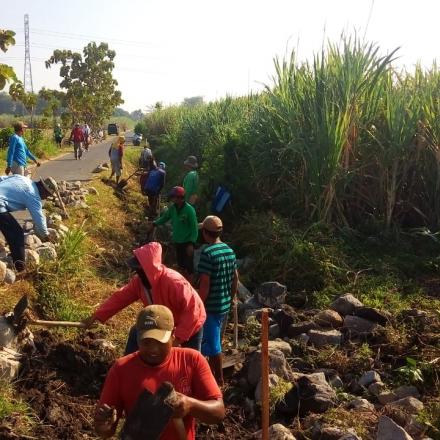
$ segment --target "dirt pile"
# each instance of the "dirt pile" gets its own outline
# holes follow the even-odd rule
[[[90,332],[71,341],[63,341],[47,331],[43,331],[35,334],[35,345],[37,350],[34,354],[29,353],[24,360],[17,386],[19,392],[23,398],[31,407],[39,419],[32,435],[42,439],[64,439],[68,440],[94,438],[92,421],[94,405],[99,397],[100,390],[106,375],[114,359],[114,354],[97,335]]]

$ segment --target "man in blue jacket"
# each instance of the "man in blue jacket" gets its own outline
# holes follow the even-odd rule
[[[11,212],[28,209],[31,215],[33,221],[36,234],[44,241],[49,241],[49,235],[46,220],[42,210],[42,200],[54,194],[55,193],[59,197],[56,181],[50,177],[41,180],[37,182],[32,182],[29,178],[18,175],[0,176],[0,231],[4,236],[10,248],[11,253],[14,265],[17,271],[23,271],[25,268],[25,256],[24,233],[22,228],[12,215]]]
[[[164,162],[160,162],[157,166],[155,162],[156,161],[152,161],[151,167],[144,185],[143,190],[144,194],[148,196],[148,203],[147,214],[149,218],[153,218],[157,216],[159,212],[160,198],[160,194],[162,190],[165,183],[166,172],[165,170],[166,166]]]
[[[16,122],[13,126],[15,134],[10,137],[7,155],[7,166],[5,172],[6,176],[10,173],[22,175],[23,176],[28,174],[27,167],[27,157],[34,161],[37,166],[40,166],[40,164],[33,154],[29,150],[23,138],[24,130],[27,126],[22,122]]]

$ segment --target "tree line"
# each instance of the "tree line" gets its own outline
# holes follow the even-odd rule
[[[5,64],[0,64],[0,92],[9,84],[9,97],[4,93],[0,95],[0,113],[23,114],[23,109],[30,115],[40,114],[51,115],[55,119],[59,116],[65,125],[70,125],[77,121],[85,122],[92,127],[99,127],[103,125],[104,121],[116,113],[126,112],[117,107],[124,103],[120,91],[116,89],[118,84],[113,75],[115,52],[104,42],[99,43],[90,42],[83,48],[82,53],[69,50],[55,50],[51,56],[45,63],[47,69],[58,66],[61,79],[60,90],[44,89],[40,90],[38,94],[26,92],[22,83],[17,77],[12,67]],[[13,31],[0,29],[0,49],[5,53],[15,42]],[[142,119],[142,110],[137,110],[125,116]]]

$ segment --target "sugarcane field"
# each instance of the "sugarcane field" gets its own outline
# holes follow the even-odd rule
[[[62,2],[21,0],[0,6],[0,38],[0,440],[269,440],[440,440],[440,70],[437,63],[437,22],[440,6],[435,0],[358,0],[293,2],[286,0],[204,2],[197,0]]]

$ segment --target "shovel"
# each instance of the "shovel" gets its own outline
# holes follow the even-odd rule
[[[50,321],[34,319],[29,319],[29,312],[28,314],[29,303],[27,295],[24,295],[18,302],[15,306],[13,312],[13,322],[15,326],[19,326],[22,328],[23,321],[25,321],[25,325],[29,324],[34,325],[38,325],[48,327],[66,327],[87,328],[86,324],[81,322],[61,321]]]
[[[237,300],[238,299],[234,298],[233,307],[234,327],[234,349],[238,349],[238,305]]]
[[[164,430],[171,419],[174,411],[172,407],[172,402],[175,397],[175,392],[172,384],[168,382],[164,382],[154,394],[147,390],[143,390],[130,414],[127,418],[121,432],[120,440],[136,440],[141,439],[158,440],[161,434]],[[176,440],[186,440],[187,438],[185,427],[182,419],[173,419],[174,426],[177,432],[177,436]]]
[[[125,188],[126,185],[127,187],[128,181],[128,180],[132,178],[134,175],[138,173],[139,169],[138,168],[135,172],[130,175],[125,179],[121,179],[117,185],[117,189],[121,189]]]

